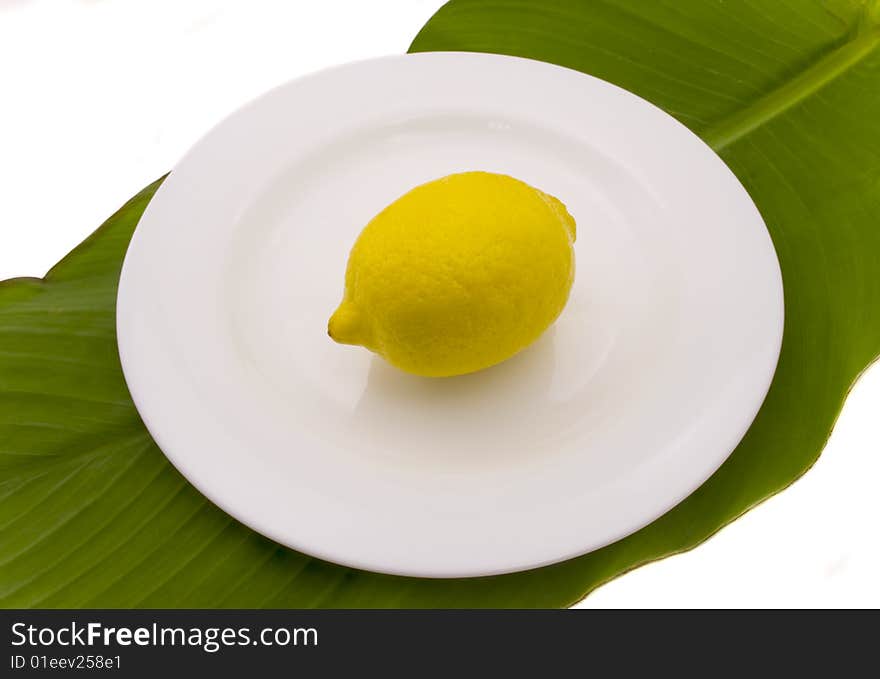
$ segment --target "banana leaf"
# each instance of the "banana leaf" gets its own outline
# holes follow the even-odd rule
[[[715,149],[745,185],[765,219],[780,257],[785,287],[786,326],[780,363],[767,400],[741,444],[712,478],[672,511],[628,538],[586,556],[538,570],[511,575],[460,580],[433,580],[392,577],[344,568],[286,549],[242,526],[205,499],[172,468],[145,430],[128,394],[117,357],[114,321],[115,294],[122,259],[133,229],[159,182],[143,189],[42,279],[14,279],[0,283],[0,607],[560,607],[573,603],[604,582],[642,564],[694,547],[745,511],[792,483],[816,461],[854,380],[880,351],[880,0],[784,0],[762,3],[703,0],[452,0],[417,35],[411,51],[454,50],[493,52],[544,60],[595,75],[639,94],[678,118]]]

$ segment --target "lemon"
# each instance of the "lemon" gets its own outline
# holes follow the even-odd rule
[[[574,275],[575,221],[558,199],[510,176],[485,172],[464,172],[419,185],[386,207],[365,226],[351,250],[346,270],[344,299],[329,320],[328,333],[338,343],[360,345],[378,354],[402,370],[422,376],[450,376],[474,372],[506,360],[536,340],[554,322],[566,304]]]

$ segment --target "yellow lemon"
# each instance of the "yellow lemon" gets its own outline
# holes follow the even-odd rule
[[[328,322],[329,336],[339,343],[363,345],[402,370],[422,376],[450,376],[473,372],[506,360],[536,340],[555,320],[566,304],[574,275],[575,221],[558,199],[510,176],[483,172],[464,172],[419,185],[388,206],[366,225],[352,248],[346,268],[344,299]]]

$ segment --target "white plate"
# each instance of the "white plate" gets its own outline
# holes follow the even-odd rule
[[[126,257],[118,297],[119,348],[126,379],[144,422],[170,460],[201,492],[241,522],[285,545],[334,562],[387,573],[437,577],[486,575],[532,568],[589,552],[641,528],[682,500],[718,468],[746,432],[769,387],[779,353],[783,323],[782,283],[774,249],[759,213],[735,177],[712,151],[673,118],[636,96],[593,77],[536,61],[482,54],[433,53],[386,58],[338,67],[280,86],[232,114],[193,147],[157,192],[137,227]],[[577,276],[569,304],[557,323],[536,344],[505,364],[470,376],[433,380],[402,374],[361,348],[336,345],[326,335],[326,321],[341,297],[347,253],[363,225],[387,203],[422,182],[462,170],[508,173],[561,198],[578,221]]]

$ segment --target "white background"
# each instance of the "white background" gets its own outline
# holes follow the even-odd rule
[[[304,73],[343,62],[405,51],[414,35],[442,3],[438,0],[326,0],[322,2],[271,2],[263,0],[0,0],[0,278],[43,274],[136,191],[171,168],[187,147],[218,119],[267,88]],[[696,550],[642,568],[600,588],[579,607],[819,607],[880,606],[880,549],[878,538],[880,459],[880,368],[866,373],[853,391],[821,460],[800,482],[746,515]]]

